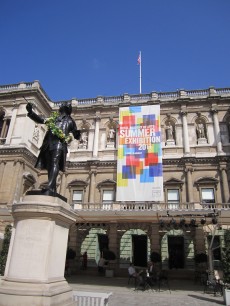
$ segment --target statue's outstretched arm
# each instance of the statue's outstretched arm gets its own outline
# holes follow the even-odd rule
[[[35,113],[32,109],[32,104],[30,103],[28,103],[26,107],[27,111],[28,111],[27,116],[31,119],[37,123],[43,124],[44,122],[44,118],[43,118]]]

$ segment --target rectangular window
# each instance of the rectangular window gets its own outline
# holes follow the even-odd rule
[[[103,190],[103,200],[102,198],[103,205],[103,209],[111,209],[111,204],[113,203],[114,199],[114,190]]]
[[[180,198],[179,189],[168,189],[167,192],[167,196],[168,208],[170,209],[174,209],[179,207]]]
[[[80,204],[83,202],[83,190],[74,190],[73,193],[73,203],[74,209],[80,208],[79,205]]]
[[[105,202],[109,203],[113,202],[114,198],[114,190],[103,190],[103,203]]]
[[[212,188],[202,188],[201,191],[202,203],[215,203],[214,189]]]

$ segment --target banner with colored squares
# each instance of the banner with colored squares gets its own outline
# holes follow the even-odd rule
[[[162,163],[161,131],[160,122],[160,105],[149,105],[147,106],[132,106],[119,108],[119,126],[118,149],[117,178],[117,192],[116,201],[163,201],[163,186]]]

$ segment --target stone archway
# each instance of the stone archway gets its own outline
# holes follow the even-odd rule
[[[100,258],[100,251],[99,247],[98,234],[106,234],[106,230],[105,230],[101,228],[91,228],[88,233],[83,240],[80,247],[80,253],[82,254],[85,252],[87,252],[88,258],[88,266],[97,266],[97,264]]]
[[[135,243],[139,243],[134,241],[133,237],[142,237],[146,237],[147,244],[146,247],[146,252],[143,259],[143,263],[146,264],[149,259],[150,251],[150,240],[146,232],[141,229],[128,229],[122,236],[120,240],[120,268],[128,268],[129,264],[129,263],[134,261],[134,253]],[[142,255],[140,254],[140,256],[144,256]]]
[[[177,266],[173,267],[170,256],[171,255],[172,257],[172,253],[170,255],[170,246],[169,244],[171,243],[171,248],[173,244],[173,237],[178,238],[174,240],[175,247],[177,243],[179,248],[183,248],[184,251],[183,256],[183,269],[194,269],[194,243],[190,233],[187,233],[180,229],[173,229],[164,234],[163,238],[162,236],[161,245],[162,268],[168,270],[166,269],[173,268],[177,268]],[[181,268],[181,265],[179,265],[178,268]],[[170,241],[171,238],[171,242],[168,241]]]

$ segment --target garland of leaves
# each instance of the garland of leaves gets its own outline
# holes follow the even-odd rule
[[[70,134],[66,136],[63,132],[59,127],[57,127],[55,122],[58,116],[59,116],[58,112],[53,112],[50,117],[45,120],[45,123],[48,128],[52,133],[52,134],[56,136],[63,142],[70,143],[72,140],[72,136]]]

